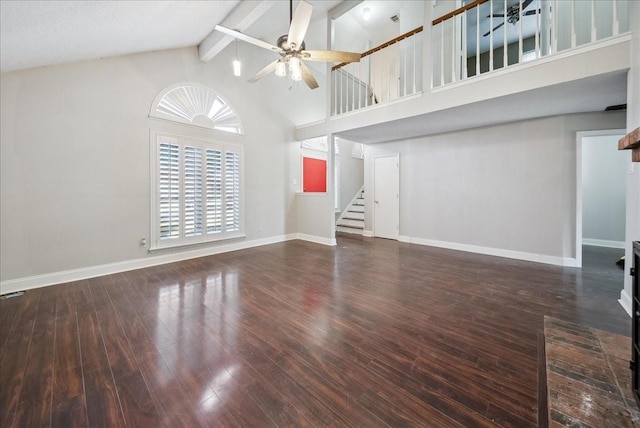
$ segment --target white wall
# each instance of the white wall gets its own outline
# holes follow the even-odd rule
[[[557,264],[569,263],[576,257],[575,244],[575,131],[595,129],[612,129],[624,127],[624,113],[615,112],[560,116],[480,128],[367,147],[367,160],[372,153],[370,149],[400,153],[400,235],[406,240],[416,242],[505,255]],[[365,165],[365,178],[371,166]]]
[[[624,245],[626,214],[626,186],[628,166],[630,159],[630,152],[618,150],[618,140],[621,136],[595,136],[582,138],[582,180],[583,230],[582,235],[584,244],[598,245],[619,247]]]
[[[245,136],[240,138],[245,148],[245,209],[246,241],[270,240],[296,231],[296,211],[294,195],[289,186],[287,143],[293,139],[287,112],[292,108],[300,115],[324,108],[322,102],[295,95],[306,87],[289,90],[273,84],[247,84],[246,77],[234,78],[231,72],[229,48],[208,65],[198,61],[197,48],[186,48],[1,74],[0,146],[1,170],[1,236],[0,259],[2,281],[158,256],[138,246],[140,238],[150,238],[149,132],[155,121],[147,118],[153,98],[168,85],[184,81],[195,82],[210,87],[233,105],[243,123]],[[261,68],[263,57],[247,55],[243,58],[245,74]],[[178,254],[180,250],[166,250],[161,255]],[[272,96],[281,89],[281,98]]]
[[[340,192],[339,211],[342,212],[346,209],[357,192],[361,189],[364,184],[364,159],[351,157],[353,142],[342,139],[337,139],[340,151]]]
[[[626,240],[625,256],[628,261],[632,260],[632,241],[640,241],[640,163],[634,163],[633,172],[627,175]],[[631,132],[640,126],[640,31],[635,30],[633,35],[630,52],[631,58],[631,67],[628,74],[627,119],[627,132]],[[632,278],[629,274],[631,263],[626,263],[624,288],[621,292],[620,302],[630,315],[631,314]],[[640,2],[629,2],[629,28],[636,29],[640,28]]]

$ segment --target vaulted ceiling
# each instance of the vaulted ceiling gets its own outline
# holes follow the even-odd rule
[[[277,37],[288,28],[289,1],[226,0],[216,1],[102,1],[96,0],[76,1],[24,1],[2,0],[0,4],[0,71],[10,71],[122,55],[199,45],[213,30],[218,23],[239,29],[257,37]],[[325,15],[327,10],[342,2],[334,1],[306,0],[314,6],[314,19]],[[220,36],[218,42],[222,47],[229,43]],[[253,16],[251,20],[244,19],[256,10],[260,16]],[[240,13],[232,14],[235,8],[240,8]]]

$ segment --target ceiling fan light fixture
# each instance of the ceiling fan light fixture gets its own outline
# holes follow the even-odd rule
[[[371,17],[371,11],[369,7],[365,7],[363,10],[363,16],[362,14],[363,20],[368,21]]]
[[[298,72],[300,72],[301,67],[300,64],[300,60],[296,57],[294,56],[289,59],[289,70],[293,73],[297,71]]]
[[[286,64],[283,59],[281,59],[276,63],[275,74],[276,76],[281,77],[285,77],[286,75]]]
[[[302,73],[300,68],[296,69],[291,70],[291,80],[296,81],[301,81],[302,79]]]

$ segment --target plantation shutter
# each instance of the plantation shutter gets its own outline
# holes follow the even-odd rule
[[[202,234],[203,224],[202,184],[202,152],[200,148],[186,146],[184,149],[184,233],[186,237],[200,236]]]
[[[242,210],[242,147],[238,145],[218,143],[165,135],[155,134],[153,174],[154,191],[152,205],[152,249],[242,236],[243,231]]]
[[[218,234],[222,232],[222,153],[220,150],[206,149],[206,213],[207,234]]]
[[[225,230],[228,232],[240,231],[240,153],[232,151],[226,151],[225,156]]]
[[[175,239],[179,239],[180,235],[180,189],[179,166],[179,151],[180,147],[176,144],[172,144],[165,142],[159,143],[158,164],[158,210],[159,238],[162,240]]]

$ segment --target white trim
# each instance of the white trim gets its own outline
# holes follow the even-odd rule
[[[363,237],[374,237],[373,231],[369,230],[363,230],[362,233]]]
[[[582,131],[576,132],[576,177],[575,200],[576,213],[575,224],[575,253],[576,267],[582,267],[582,246],[585,239],[583,239],[583,212],[582,177],[582,166],[583,138],[588,137],[603,136],[626,135],[626,129],[610,129],[608,130]]]
[[[618,241],[604,240],[596,239],[582,238],[583,245],[603,247],[625,249],[625,241]]]
[[[299,233],[296,235],[296,239],[302,240],[314,243],[330,246],[336,246],[338,241],[334,238],[329,238]]]
[[[630,296],[627,293],[625,289],[621,290],[620,298],[618,301],[623,308],[629,316],[630,318],[632,315],[632,300]]]
[[[326,192],[296,192],[295,195],[298,196],[326,196],[329,194]]]
[[[437,93],[446,90],[467,85],[471,83],[478,82],[507,74],[517,69],[522,70],[532,67],[534,67],[557,60],[566,58],[615,45],[619,43],[630,42],[632,38],[632,32],[627,32],[620,35],[612,36],[597,42],[574,48],[565,49],[557,53],[551,53],[531,62],[521,62],[475,76],[459,81],[442,84],[431,88],[431,93]]]
[[[307,240],[295,233],[247,241],[243,240],[222,245],[212,246],[150,257],[69,270],[8,280],[0,282],[0,294],[3,294],[85,279],[105,275],[139,269],[196,258],[251,248],[298,239]]]
[[[320,237],[310,235],[294,233],[246,241],[244,240],[212,247],[206,247],[150,257],[62,271],[8,280],[0,281],[0,294],[4,294],[32,289],[118,273],[186,260],[246,249],[298,239],[319,244],[333,246],[337,245],[336,239]]]
[[[575,266],[575,259],[533,253],[479,246],[427,239],[404,236],[402,236],[401,241],[413,244],[429,246],[467,252],[507,258],[532,262],[548,264],[560,266]]]

